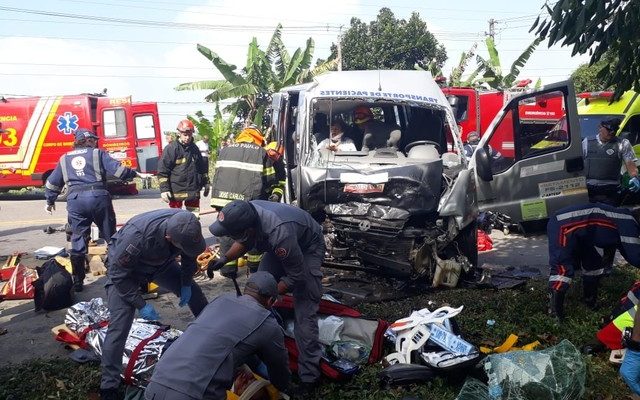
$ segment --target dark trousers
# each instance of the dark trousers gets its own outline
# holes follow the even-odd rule
[[[619,185],[605,185],[599,186],[587,185],[588,190],[589,200],[592,204],[598,202],[616,207],[620,206],[620,202],[621,200],[619,190]],[[613,265],[616,252],[616,246],[612,247],[607,247],[603,249],[603,253],[601,265],[605,271],[609,272],[613,269]]]
[[[126,341],[129,332],[135,315],[135,307],[124,300],[113,283],[107,283],[106,287],[108,307],[110,312],[110,319],[102,351],[102,370],[101,389],[117,388],[120,384],[123,363],[122,359]],[[170,291],[179,297],[181,288],[181,274],[180,267],[177,262],[171,262],[154,274],[152,279],[157,285]],[[192,296],[188,304],[194,316],[197,317],[207,304],[207,300],[198,284],[191,281]]]
[[[85,255],[87,252],[87,247],[91,231],[91,224],[95,223],[100,233],[100,237],[108,241],[116,230],[116,219],[110,195],[106,190],[89,191],[70,193],[67,199],[67,205],[68,221],[71,227],[71,254]]]

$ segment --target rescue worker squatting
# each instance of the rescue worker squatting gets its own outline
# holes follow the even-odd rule
[[[129,180],[136,176],[146,179],[151,174],[141,173],[123,166],[104,151],[97,148],[98,137],[92,132],[86,129],[78,129],[75,134],[74,149],[62,155],[56,167],[45,183],[46,212],[50,214],[55,210],[55,202],[66,184],[68,189],[67,204],[68,222],[71,227],[71,246],[70,257],[75,291],[79,292],[83,290],[83,283],[85,276],[87,246],[90,236],[91,224],[95,223],[98,228],[100,237],[108,241],[116,230],[116,218],[112,203],[111,196],[107,189],[106,179],[108,174],[123,180]]]
[[[583,288],[585,301],[591,308],[595,306],[599,281],[603,275],[602,258],[594,247],[604,248],[611,247],[617,248],[625,259],[634,266],[640,267],[640,225],[630,210],[619,208],[600,203],[591,203],[562,208],[548,221],[547,234],[549,242],[549,261],[550,265],[549,288],[551,296],[549,310],[551,315],[560,319],[564,318],[564,297],[573,279],[576,268],[583,267]]]
[[[321,355],[321,348],[318,336],[318,311],[321,294],[321,264],[326,250],[321,226],[306,211],[291,205],[260,200],[248,201],[235,201],[230,203],[219,212],[217,220],[208,228],[215,237],[231,236],[235,241],[230,250],[219,259],[211,262],[208,268],[208,274],[211,279],[214,271],[219,269],[230,260],[236,259],[254,245],[260,251],[266,252],[260,262],[259,271],[268,271],[279,281],[278,290],[281,295],[292,290],[294,299],[295,324],[294,333],[296,342],[300,352],[299,363],[299,375],[304,387],[312,390],[320,376],[319,362]]]
[[[175,209],[163,209],[140,214],[130,219],[112,238],[108,248],[106,289],[110,320],[103,346],[102,363],[101,399],[116,399],[122,371],[122,357],[126,340],[134,318],[135,310],[139,310],[140,317],[150,320],[159,320],[160,316],[151,304],[145,302],[139,290],[141,285],[152,281],[160,286],[169,290],[180,298],[180,307],[188,304],[194,316],[198,316],[207,304],[207,300],[200,288],[192,279],[197,267],[195,258],[204,251],[206,246],[197,217],[188,211]],[[176,256],[181,256],[181,266],[176,260]]]

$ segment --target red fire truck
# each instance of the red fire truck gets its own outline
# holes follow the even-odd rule
[[[92,129],[99,137],[99,147],[108,152],[124,165],[142,172],[155,173],[161,151],[161,133],[156,102],[148,102],[132,103],[131,97],[111,98],[96,93],[64,96],[11,98],[0,98],[0,190],[6,190],[43,185],[55,167],[61,155],[72,148],[75,131],[80,128]]]

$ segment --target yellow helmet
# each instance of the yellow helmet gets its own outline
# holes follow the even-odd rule
[[[263,147],[265,141],[264,137],[262,133],[258,127],[254,125],[252,125],[243,129],[238,135],[236,139],[236,143],[251,142],[256,144]]]

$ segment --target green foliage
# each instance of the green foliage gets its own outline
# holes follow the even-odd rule
[[[342,49],[342,70],[394,69],[403,70],[413,69],[417,66],[425,70],[431,70],[428,65],[433,61],[436,67],[441,68],[447,59],[446,50],[427,29],[426,22],[420,19],[419,13],[414,12],[408,20],[398,19],[389,8],[382,8],[379,12],[376,20],[367,24],[355,17],[351,19],[351,26],[342,37],[341,41]],[[331,59],[335,59],[337,55],[337,47],[333,45]]]
[[[511,65],[509,73],[505,76],[503,76],[499,55],[493,38],[489,37],[485,41],[489,55],[488,61],[478,55],[476,58],[480,70],[483,74],[483,78],[478,82],[486,82],[491,88],[498,89],[508,89],[513,86],[520,73],[521,69],[530,58],[541,39],[535,39]]]
[[[618,98],[627,90],[632,88],[636,91],[640,91],[640,34],[638,30],[640,23],[640,2],[635,0],[559,0],[552,4],[545,4],[543,8],[547,15],[538,17],[531,28],[541,40],[548,40],[549,47],[553,45],[572,46],[572,55],[589,53],[591,66],[603,59],[608,52],[614,57],[612,61],[601,68],[597,75],[602,81],[604,87],[615,87],[614,98]]]
[[[213,150],[210,157],[210,162],[214,162],[217,155],[215,150],[219,148],[222,141],[228,138],[237,131],[234,126],[235,115],[229,115],[225,117],[220,110],[218,102],[216,105],[213,120],[207,119],[202,111],[195,112],[195,116],[187,116],[188,119],[193,122],[200,136],[209,138],[209,148]]]
[[[477,43],[474,43],[470,50],[467,52],[462,52],[461,57],[458,64],[451,72],[449,79],[449,85],[454,87],[465,86],[469,86],[468,79],[463,82],[462,80],[462,76],[465,71],[467,67],[468,62],[472,59],[475,54],[477,47]],[[475,76],[472,72],[472,80],[476,78],[477,72]]]
[[[584,92],[605,90],[609,88],[603,79],[597,75],[613,61],[610,57],[606,57],[592,65],[587,63],[580,65],[571,75],[575,87],[576,93]]]

